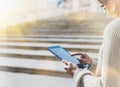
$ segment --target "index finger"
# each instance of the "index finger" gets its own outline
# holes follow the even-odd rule
[[[83,53],[75,53],[70,56],[75,56],[80,55],[85,56],[85,54]]]

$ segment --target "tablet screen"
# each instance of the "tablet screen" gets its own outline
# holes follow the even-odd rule
[[[71,54],[70,53],[60,46],[51,46],[53,47],[48,47],[47,49],[60,59],[63,60],[67,60],[65,61],[71,62],[75,64],[79,64],[79,61],[75,58],[77,57],[71,56]]]

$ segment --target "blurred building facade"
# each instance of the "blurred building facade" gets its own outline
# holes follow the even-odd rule
[[[80,11],[93,12],[99,12],[97,13],[101,12],[105,12],[105,10],[104,9],[100,7],[100,3],[96,0],[57,0],[57,7],[59,8],[66,9],[70,9],[74,11],[78,11],[82,10]],[[58,3],[59,3],[59,4],[58,5]]]
[[[102,13],[106,11],[104,9],[100,7],[100,2],[99,4],[98,0],[29,0],[31,1],[25,0],[20,0],[22,1],[17,0],[20,2],[17,4],[19,8],[18,8],[17,12],[13,14],[15,16],[11,16],[10,20],[10,24],[9,21],[8,21],[6,25],[10,26],[16,24],[22,23],[30,21],[39,20],[57,16],[64,14],[68,14],[72,12],[87,12]]]

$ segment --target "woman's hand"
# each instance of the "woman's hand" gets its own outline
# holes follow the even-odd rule
[[[62,60],[65,65],[64,68],[67,74],[71,75],[72,76],[73,76],[76,69],[77,69],[77,65],[74,64],[70,62],[65,61],[67,60]]]
[[[76,54],[72,54],[72,56],[80,56],[76,59],[78,59],[80,63],[80,65],[87,64],[90,66],[92,64],[92,60],[87,54],[83,53],[74,53]],[[64,68],[67,74],[72,75],[73,76],[75,71],[78,67],[78,66],[70,62],[68,62],[65,60],[63,60],[64,65],[65,64]]]
[[[90,66],[92,63],[92,58],[90,58],[87,54],[83,53],[74,53],[76,54],[72,54],[72,56],[80,56],[76,59],[78,59],[80,63],[80,65],[87,64]]]

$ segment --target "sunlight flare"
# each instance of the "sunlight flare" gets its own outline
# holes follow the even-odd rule
[[[17,5],[16,0],[0,0],[0,25],[1,23],[0,27],[5,27],[5,26],[9,24],[7,23],[10,23],[12,15],[13,17],[14,15],[17,10]]]

